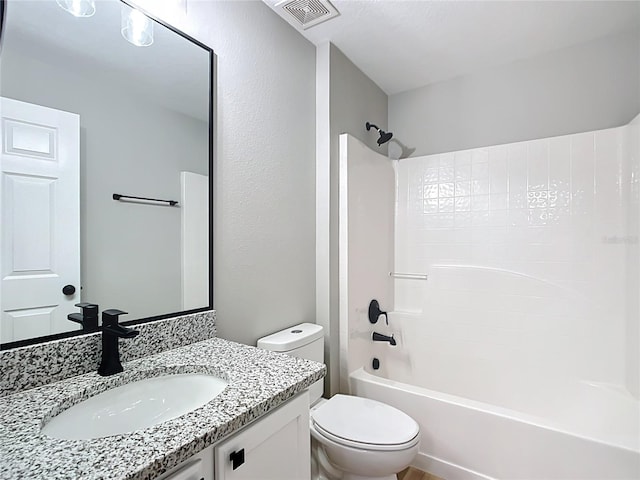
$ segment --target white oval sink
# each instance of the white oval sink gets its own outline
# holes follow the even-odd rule
[[[92,439],[132,432],[168,421],[203,406],[223,391],[228,382],[215,376],[203,374],[179,374],[146,379],[113,388],[86,400],[64,411],[49,421],[42,429],[42,433],[55,438],[71,440]]]

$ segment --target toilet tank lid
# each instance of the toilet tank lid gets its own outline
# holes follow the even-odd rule
[[[310,323],[302,323],[283,330],[259,339],[257,343],[258,348],[279,352],[286,352],[306,345],[323,337],[323,327],[319,325]]]

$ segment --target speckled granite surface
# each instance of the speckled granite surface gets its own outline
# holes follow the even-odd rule
[[[292,397],[323,377],[325,373],[325,365],[214,338],[126,363],[124,373],[103,378],[93,372],[0,398],[0,479],[28,478],[33,479],[151,479],[173,467]],[[109,388],[140,379],[172,373],[199,373],[217,374],[230,382],[223,392],[203,407],[170,421],[136,432],[87,441],[53,439],[40,433],[43,422],[65,408]]]
[[[92,334],[58,340],[0,352],[0,397],[95,370],[100,363],[101,341],[101,332]],[[215,322],[215,310],[201,313],[181,316],[133,326],[141,334],[132,339],[119,340],[122,362],[127,361],[214,337],[216,333]]]

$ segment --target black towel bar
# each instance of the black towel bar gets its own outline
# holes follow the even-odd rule
[[[166,203],[170,205],[170,206],[174,206],[178,205],[178,201],[172,200],[167,200],[150,198],[133,196],[125,195],[114,193],[112,197],[114,201],[115,200],[129,199],[146,201],[153,202]]]

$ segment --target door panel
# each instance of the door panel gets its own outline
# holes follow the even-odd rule
[[[80,301],[79,142],[79,115],[5,98],[0,98],[0,107],[2,147],[0,162],[0,207],[2,219],[2,231],[0,237],[0,307],[1,313],[0,342],[3,343],[76,329],[77,325],[67,320],[67,315],[76,310],[74,304]],[[62,292],[63,286],[68,284],[76,286],[76,293],[67,297]]]
[[[54,215],[55,179],[11,174],[6,174],[4,178],[5,182],[4,208],[12,213],[11,223],[13,228],[9,231],[7,264],[5,268],[6,274],[10,276],[36,271],[52,273],[53,269],[53,245],[44,239],[53,239],[51,229],[54,223]]]
[[[5,149],[6,153],[31,157],[38,157],[44,159],[55,160],[57,134],[56,136],[56,129],[42,125],[32,124],[10,119],[4,121],[6,132],[6,145]]]
[[[49,334],[54,325],[53,320],[53,313],[55,309],[54,305],[49,307],[8,311],[3,317],[3,323],[0,328],[9,338],[33,338]]]

